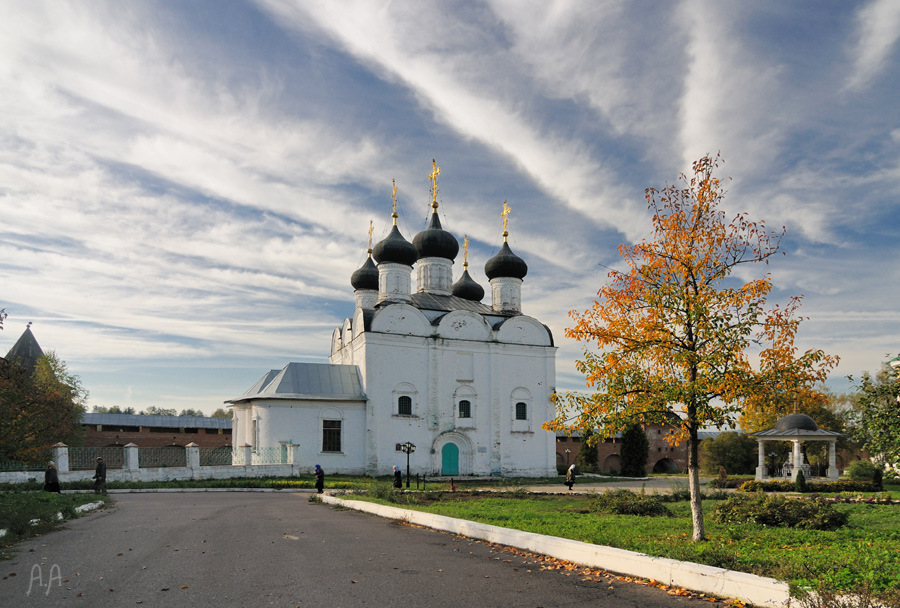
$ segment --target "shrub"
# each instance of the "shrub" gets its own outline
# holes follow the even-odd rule
[[[861,460],[852,462],[845,472],[848,478],[855,481],[872,481],[875,474],[876,466],[871,461],[865,460]]]
[[[649,454],[649,442],[643,429],[638,425],[632,425],[627,428],[623,434],[620,454],[621,460],[621,474],[628,477],[643,477],[646,473],[645,469]]]
[[[744,483],[748,481],[753,481],[753,477],[729,477],[725,479],[716,479],[711,482],[711,487],[719,489],[725,489],[729,488],[734,489],[739,487]]]
[[[878,487],[879,491],[883,490],[883,470],[879,467],[877,467],[874,472],[872,481],[875,486]]]
[[[752,495],[734,495],[716,508],[713,515],[715,520],[722,523],[739,523],[751,521],[764,526],[786,527],[810,530],[835,530],[847,524],[847,515],[820,499],[791,499],[780,496],[761,494]]]
[[[878,492],[878,488],[870,481],[853,481],[842,480],[829,482],[807,482],[807,491],[821,493],[854,492]],[[742,483],[738,488],[739,492],[791,492],[795,491],[795,484],[790,481],[762,481],[753,480]]]
[[[602,492],[592,499],[592,507],[595,512],[608,514],[625,515],[633,515],[654,517],[661,516],[672,516],[671,512],[660,497],[655,495],[638,494],[626,489]]]
[[[809,491],[808,485],[804,474],[802,470],[797,471],[797,476],[794,482],[794,490],[799,493],[805,493]]]

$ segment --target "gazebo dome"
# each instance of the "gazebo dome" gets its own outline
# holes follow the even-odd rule
[[[780,431],[800,430],[815,431],[820,430],[817,424],[810,416],[800,413],[793,413],[783,417],[776,422],[775,430]]]

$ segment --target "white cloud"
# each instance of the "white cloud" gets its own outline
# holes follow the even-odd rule
[[[860,9],[857,14],[855,40],[849,51],[853,65],[853,70],[845,84],[845,89],[852,91],[860,90],[866,86],[884,70],[900,36],[900,5],[894,0],[873,0]]]

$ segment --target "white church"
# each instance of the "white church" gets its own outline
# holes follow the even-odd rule
[[[542,429],[542,424],[554,417],[555,348],[550,328],[522,312],[521,293],[528,266],[507,244],[507,208],[504,202],[503,246],[484,266],[490,284],[491,302],[482,303],[486,291],[469,276],[466,259],[460,279],[453,283],[452,269],[460,248],[457,238],[442,228],[438,213],[437,186],[438,167],[432,171],[432,211],[429,226],[409,241],[397,229],[396,191],[394,187],[393,227],[387,237],[369,249],[366,261],[350,278],[357,302],[353,316],[333,331],[329,364],[289,362],[283,369],[268,372],[242,396],[227,402],[233,409],[233,446],[263,447],[296,446],[303,463],[320,464],[329,473],[385,475],[407,463],[400,445],[410,443],[417,447],[410,457],[411,472],[432,475],[548,476],[556,474],[555,435]],[[416,273],[416,288],[410,287],[413,269]]]

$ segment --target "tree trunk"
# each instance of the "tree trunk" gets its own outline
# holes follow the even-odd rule
[[[692,425],[689,431],[688,448],[688,471],[693,533],[692,538],[693,541],[705,540],[705,534],[704,519],[702,510],[700,480],[699,473],[700,471],[698,453],[698,435],[696,425]]]

